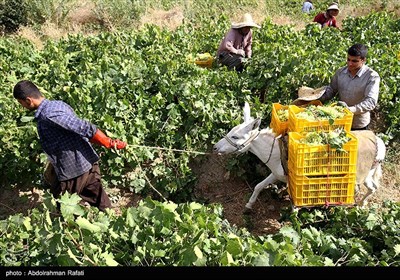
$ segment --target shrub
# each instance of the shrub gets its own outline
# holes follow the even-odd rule
[[[27,11],[26,6],[24,0],[4,0],[0,2],[0,31],[3,33],[11,33],[17,31],[20,26],[26,25],[27,21]]]

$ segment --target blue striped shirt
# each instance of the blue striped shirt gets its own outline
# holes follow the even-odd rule
[[[99,156],[92,147],[89,140],[96,133],[96,126],[87,121],[78,118],[71,107],[63,101],[51,101],[45,98],[39,106],[35,114],[35,119],[37,122],[37,127],[40,143],[49,160],[53,165],[59,181],[65,181],[79,176],[90,170],[93,163],[99,160]]]

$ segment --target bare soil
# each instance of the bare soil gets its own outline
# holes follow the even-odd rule
[[[250,197],[254,188],[248,182],[237,177],[229,173],[226,169],[226,162],[230,156],[225,156],[211,155],[201,165],[194,169],[199,179],[195,189],[195,194],[198,198],[202,198],[209,203],[217,203],[223,205],[223,215],[231,224],[240,227],[245,227],[251,232],[256,235],[271,233],[278,231],[282,226],[280,222],[282,208],[291,207],[290,200],[287,194],[283,193],[282,198],[270,189],[262,191],[258,197],[250,213],[245,213],[245,205]]]

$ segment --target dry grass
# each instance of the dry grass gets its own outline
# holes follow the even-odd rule
[[[29,27],[21,27],[18,32],[17,35],[18,36],[26,39],[30,41],[36,48],[40,50],[43,49],[43,45],[44,46],[42,41],[38,34],[31,28]]]
[[[174,30],[183,23],[184,17],[183,13],[183,9],[180,7],[176,7],[171,10],[167,11],[161,10],[149,10],[141,19],[141,26],[145,25],[146,24],[154,24],[167,29]]]
[[[49,22],[45,22],[41,27],[39,31],[35,31],[32,27],[21,27],[17,33],[17,36],[24,38],[28,40],[40,50],[44,47],[44,40],[49,38],[55,40],[68,36],[68,34],[74,34],[82,32],[81,29],[82,25],[73,25],[67,30],[63,28],[59,28],[56,24]]]
[[[59,39],[65,36],[69,33],[69,30],[62,29],[60,28],[55,24],[51,22],[45,22],[41,27],[41,32],[45,37],[53,39]]]
[[[38,49],[42,49],[44,44],[42,43],[47,39],[59,39],[68,36],[68,34],[74,34],[81,33],[90,34],[94,33],[85,31],[85,26],[89,24],[99,24],[98,20],[93,12],[94,4],[90,1],[82,1],[77,7],[69,13],[68,18],[69,23],[67,26],[61,27],[56,24],[52,22],[47,21],[41,26],[39,30],[35,30],[31,27],[21,27],[16,35],[31,41]]]
[[[281,16],[277,17],[274,17],[272,20],[273,23],[277,25],[292,25],[296,28],[293,28],[298,31],[304,28],[306,24],[304,21],[300,20],[298,20],[294,21],[293,18],[292,18],[285,16]]]
[[[93,11],[95,7],[95,6],[92,1],[84,1],[74,10],[69,13],[68,18],[71,23],[71,25],[75,26],[78,25],[83,25],[91,23],[97,23],[98,21],[97,17],[96,16]]]

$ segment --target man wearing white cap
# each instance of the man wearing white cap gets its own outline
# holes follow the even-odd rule
[[[321,24],[321,27],[334,27],[338,28],[336,20],[336,17],[339,13],[339,9],[337,4],[336,3],[332,3],[327,9],[326,12],[316,15],[313,21],[318,23]]]
[[[217,56],[219,63],[226,66],[230,69],[235,69],[239,72],[243,70],[243,63],[246,58],[251,58],[252,52],[252,32],[251,28],[254,27],[260,28],[261,27],[254,22],[251,15],[247,12],[243,17],[241,22],[233,23],[230,29],[227,33],[224,38],[221,42],[219,47],[217,51]]]

